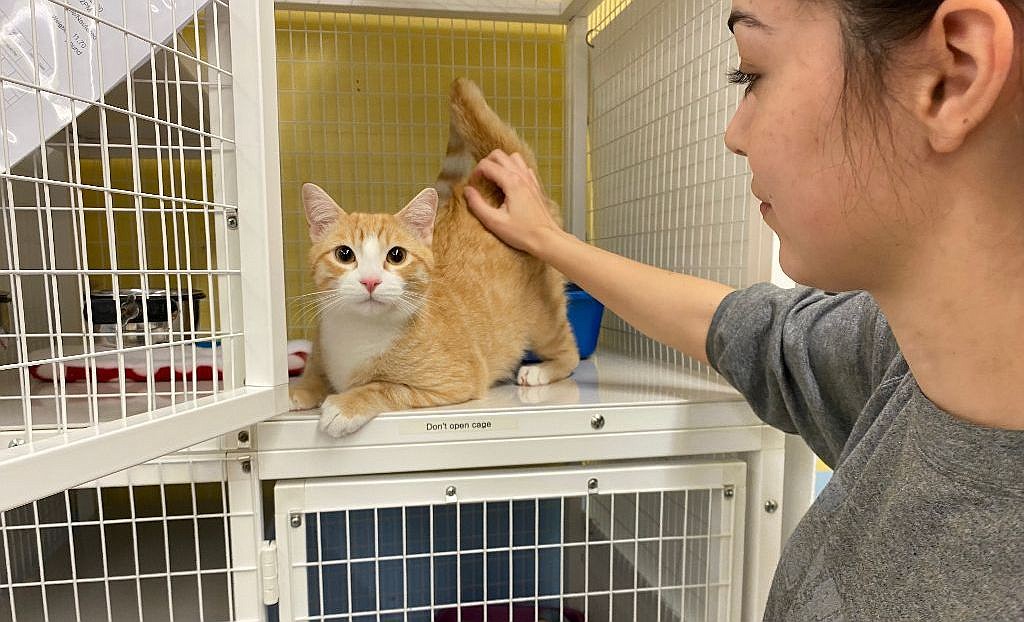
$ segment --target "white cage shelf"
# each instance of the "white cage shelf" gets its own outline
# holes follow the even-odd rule
[[[570,379],[542,387],[522,387],[512,384],[494,386],[484,399],[453,406],[382,414],[351,436],[335,439],[318,432],[318,411],[288,413],[257,425],[260,456],[259,473],[265,479],[308,477],[326,473],[340,475],[367,473],[536,464],[759,450],[763,445],[764,427],[733,389],[665,365],[639,361],[613,352],[600,352],[582,362]]]

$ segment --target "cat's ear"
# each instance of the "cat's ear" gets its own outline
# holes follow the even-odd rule
[[[346,212],[322,189],[313,183],[305,183],[302,187],[302,198],[309,229],[310,237],[314,243],[320,241],[326,233]]]
[[[436,190],[431,187],[423,190],[408,204],[402,210],[395,215],[397,219],[416,234],[428,246],[432,240],[432,234],[439,198]]]

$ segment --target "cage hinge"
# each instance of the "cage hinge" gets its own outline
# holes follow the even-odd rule
[[[227,228],[231,230],[236,230],[238,227],[238,212],[237,208],[232,207],[228,207],[224,210]]]
[[[267,606],[273,605],[279,602],[278,574],[277,565],[277,550],[276,541],[264,541],[260,551],[260,562],[262,578],[262,584],[263,604]]]

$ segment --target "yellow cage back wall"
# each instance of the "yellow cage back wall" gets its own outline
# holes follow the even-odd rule
[[[513,125],[535,150],[546,188],[557,202],[562,197],[565,26],[560,25],[331,12],[280,11],[276,13],[286,292],[290,302],[312,288],[306,256],[309,245],[300,192],[302,183],[315,182],[329,192],[345,210],[365,212],[396,212],[421,189],[434,183],[444,155],[448,132],[447,90],[454,77],[467,76],[479,84],[496,112]],[[289,338],[307,338],[310,324],[294,303],[289,305]]]

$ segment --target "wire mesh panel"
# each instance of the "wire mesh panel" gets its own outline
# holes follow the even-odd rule
[[[229,13],[221,0],[182,0],[172,3],[66,3],[41,0],[20,0],[0,11],[0,26],[3,30],[0,121],[4,136],[0,196],[0,281],[4,333],[0,382],[0,427],[24,433],[23,440],[31,442],[39,432],[68,430],[192,400],[221,391],[238,362],[225,355],[241,333],[220,295],[239,272],[229,253],[217,254],[217,238],[229,234],[226,216],[235,213],[234,188],[227,188],[219,167],[234,141],[222,132],[220,120],[231,114],[223,95],[230,78],[227,42],[220,39]]]
[[[742,521],[742,464],[693,467],[659,467],[593,471],[569,470],[497,475],[459,476],[434,481],[398,480],[390,484],[385,480],[316,491],[314,503],[360,499],[360,488],[376,486],[375,505],[345,503],[348,509],[294,508],[299,497],[278,489],[278,508],[291,514],[288,539],[292,620],[468,621],[632,621],[727,620],[738,616]],[[419,503],[431,488],[447,495],[448,502]]]
[[[307,262],[308,230],[301,202],[301,183],[313,182],[325,188],[348,211],[394,213],[437,178],[445,151],[449,132],[448,87],[456,77],[465,76],[477,81],[495,112],[515,127],[535,151],[542,179],[557,202],[561,195],[563,156],[563,50],[566,28],[561,25],[332,12],[278,11],[277,34],[286,285],[290,301],[312,288]],[[289,335],[295,338],[305,337],[312,319],[297,304],[290,310]]]
[[[271,415],[272,400],[260,400],[267,408],[252,408],[257,391],[242,387],[243,376],[264,378],[263,368],[243,360],[243,314],[263,331],[266,317],[243,309],[242,263],[269,271],[240,246],[236,162],[259,162],[264,147],[247,138],[243,151],[233,138],[234,127],[252,127],[252,119],[236,120],[232,92],[252,93],[259,52],[231,68],[229,29],[242,26],[251,44],[259,31],[260,10],[229,12],[225,0],[182,0],[158,2],[61,2],[57,0],[16,0],[0,8],[0,294],[0,439],[9,447],[28,444],[30,448],[0,449],[0,464],[10,484],[1,493],[4,508],[215,436],[233,422]],[[270,239],[258,216],[271,207],[250,201],[242,242]],[[90,449],[118,435],[135,441],[122,453]],[[28,474],[46,462],[45,483],[33,487]],[[168,422],[180,415],[197,415],[193,423],[174,429]],[[198,418],[212,407],[221,417]],[[279,351],[262,341],[263,351]]]
[[[255,593],[256,567],[237,563],[232,556],[232,524],[255,519],[251,507],[232,507],[226,463],[215,459],[195,458],[175,464],[147,465],[109,477],[105,483],[65,491],[0,514],[0,621],[120,622],[125,621],[215,621],[255,619],[257,601],[240,603],[237,586],[247,583],[254,587],[243,591],[248,595]]]
[[[737,286],[747,285],[762,268],[757,261],[770,262],[770,249],[760,260],[750,252],[764,242],[755,238],[766,234],[752,217],[749,172],[743,159],[729,153],[724,144],[725,127],[743,92],[727,83],[726,72],[739,61],[726,25],[730,4],[724,1],[633,0],[629,2],[606,2],[592,19],[590,119],[591,203],[588,207],[592,243],[643,262]],[[606,316],[604,339],[611,347],[641,357],[682,364],[681,354],[644,337],[613,316]],[[694,361],[685,361],[688,368],[700,370]]]

